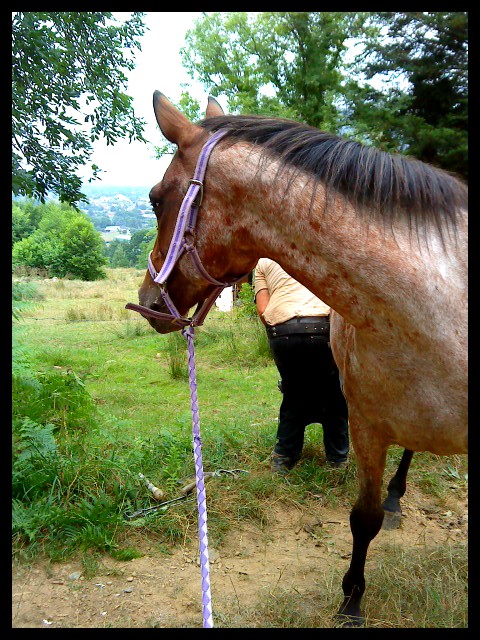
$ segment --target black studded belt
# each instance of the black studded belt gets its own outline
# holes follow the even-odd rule
[[[298,317],[290,319],[283,323],[271,326],[266,326],[267,334],[269,338],[293,334],[311,334],[328,335],[330,326],[330,321],[329,316],[310,316],[306,317]]]

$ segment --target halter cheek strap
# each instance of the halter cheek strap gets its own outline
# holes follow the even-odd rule
[[[202,263],[195,245],[186,239],[186,234],[191,235],[195,227],[198,211],[203,198],[203,182],[210,154],[217,142],[227,133],[224,129],[213,134],[203,146],[198,159],[193,178],[189,182],[189,186],[180,208],[167,254],[161,269],[157,272],[151,258],[151,251],[148,258],[148,269],[153,281],[160,286],[160,292],[170,314],[155,311],[141,305],[129,303],[125,307],[140,312],[144,315],[164,320],[168,320],[181,326],[198,326],[202,324],[206,316],[223,289],[234,284],[245,277],[246,273],[231,282],[222,282],[212,277],[206,270]],[[199,304],[192,318],[186,318],[181,316],[167,292],[166,283],[169,276],[184,251],[190,256],[195,267],[204,280],[216,286],[216,288],[203,302]]]

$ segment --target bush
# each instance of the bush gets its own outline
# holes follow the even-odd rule
[[[238,293],[238,300],[235,306],[236,306],[237,315],[241,317],[255,318],[258,316],[256,307],[254,287],[248,283],[243,283]]]
[[[13,412],[14,418],[28,418],[32,421],[42,424],[52,423],[56,429],[73,429],[86,431],[94,425],[95,406],[92,398],[86,390],[83,382],[72,370],[49,373],[36,373],[32,383],[32,378],[14,377],[12,386],[13,396]]]
[[[103,240],[89,219],[81,212],[67,206],[53,203],[44,206],[43,213],[37,227],[29,237],[24,237],[13,245],[12,256],[12,264],[14,269],[23,266],[38,269],[46,269],[50,277],[65,277],[69,276],[83,280],[95,280],[107,277],[102,268],[107,262],[104,252]]]
[[[104,255],[103,241],[91,222],[83,216],[71,220],[65,230],[56,259],[52,262],[52,275],[59,277],[64,277],[68,275],[84,280],[91,281],[106,278],[106,274],[102,268],[107,261]]]
[[[37,287],[33,283],[24,281],[14,281],[12,284],[12,312],[13,318],[17,320],[21,318],[21,310],[29,303],[35,300],[39,300],[43,299],[43,295],[39,292]]]

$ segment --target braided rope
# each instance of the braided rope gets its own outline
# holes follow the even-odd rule
[[[193,448],[194,456],[196,480],[198,511],[199,516],[198,521],[200,560],[202,583],[202,596],[203,628],[213,628],[213,618],[210,585],[210,574],[208,544],[207,517],[206,498],[200,436],[200,424],[197,391],[194,340],[194,329],[192,325],[181,330],[187,341],[188,367],[190,387],[190,392],[192,419]]]

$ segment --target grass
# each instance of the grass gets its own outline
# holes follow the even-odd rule
[[[196,538],[197,532],[196,514],[185,509],[168,510],[163,516],[126,521],[122,514],[152,504],[138,473],[142,473],[165,491],[167,499],[178,495],[177,479],[193,474],[189,388],[186,376],[186,343],[179,333],[159,337],[139,315],[123,309],[127,301],[137,301],[137,290],[145,274],[131,269],[108,270],[108,280],[97,282],[33,280],[37,292],[35,304],[21,306],[22,319],[15,323],[14,332],[20,364],[14,371],[14,555],[19,561],[32,560],[38,553],[58,561],[80,552],[85,569],[94,574],[98,555],[106,553],[122,560],[142,553],[136,541],[149,536],[161,551]],[[204,469],[242,468],[251,472],[236,483],[218,483],[209,500],[209,542],[219,546],[228,531],[247,522],[267,531],[272,519],[271,503],[298,504],[307,509],[320,493],[328,505],[350,507],[356,495],[355,456],[347,470],[331,476],[319,462],[324,460],[321,425],[312,425],[307,429],[303,459],[285,481],[280,482],[269,473],[269,455],[274,445],[280,394],[276,387],[278,373],[269,352],[264,330],[258,321],[237,309],[226,314],[214,308],[195,339]],[[368,626],[420,626],[466,626],[466,551],[461,545],[431,549],[425,545],[421,550],[386,549],[383,561],[369,576]],[[466,492],[466,459],[460,455],[444,458],[425,453],[415,455],[407,482],[447,510],[452,490]],[[250,619],[274,627],[327,626],[321,621],[335,611],[305,611],[301,596],[279,587],[273,596],[267,593]],[[391,447],[385,478],[393,476],[401,454],[399,447]],[[326,573],[319,591],[328,590],[328,580],[335,581],[335,604],[342,575]],[[235,627],[234,607],[221,625]],[[441,609],[449,608],[442,623]],[[398,611],[399,618],[392,620],[392,611]]]
[[[415,627],[455,628],[468,626],[468,577],[466,545],[457,543],[438,546],[425,546],[418,549],[406,551],[392,545],[384,545],[382,549],[382,562],[369,574],[370,595],[368,599],[367,612],[368,626]]]
[[[371,569],[368,576],[368,596],[365,600],[365,618],[367,628],[468,628],[468,581],[465,545],[459,544],[439,546],[426,546],[420,549],[406,550],[387,545],[382,548],[382,557],[377,567]],[[329,628],[338,607],[338,597],[331,596],[338,593],[338,588],[343,576],[338,566],[324,567],[314,592],[301,592],[288,586],[288,580],[280,580],[274,588],[259,592],[258,601],[248,610],[240,609],[234,597],[228,611],[216,611],[216,620],[222,627],[235,628],[248,619],[248,627],[279,628]]]

